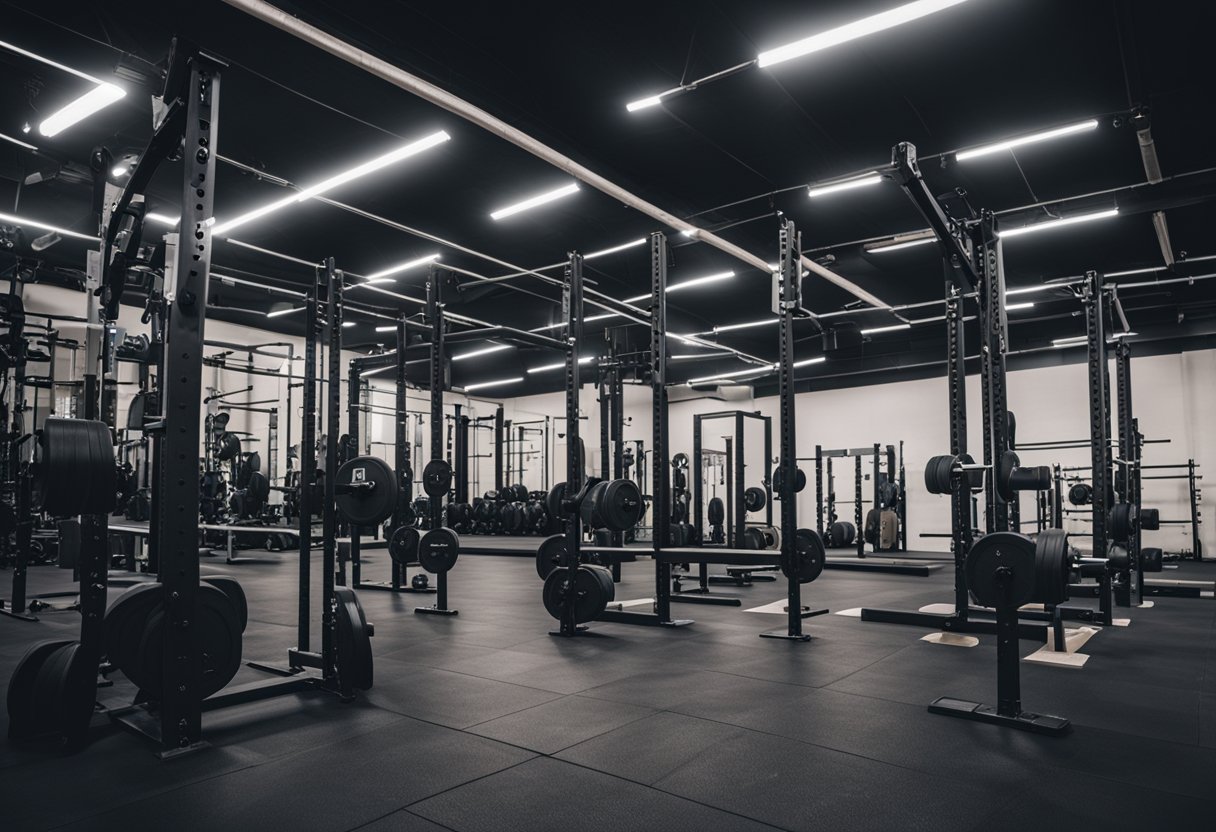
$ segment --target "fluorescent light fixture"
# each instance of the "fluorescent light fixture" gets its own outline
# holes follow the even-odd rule
[[[1134,336],[1138,335],[1138,333],[1134,331],[1128,331],[1126,332],[1121,332],[1115,333],[1109,336],[1112,339]]]
[[[875,172],[870,172],[860,177],[829,185],[813,187],[808,190],[808,198],[816,198],[839,192],[878,184],[882,182],[882,177]]]
[[[216,235],[221,235],[235,228],[272,212],[319,195],[339,186],[448,141],[451,137],[446,132],[441,130],[320,182],[299,192],[267,204],[216,226],[212,232]]]
[[[565,368],[566,364],[564,361],[526,369],[527,374],[541,373]],[[578,358],[578,362],[581,366],[595,360],[595,356],[587,356]]]
[[[1006,297],[1039,292],[1054,288],[1059,288],[1059,285],[1039,285],[1035,286],[1030,286],[1011,289],[1007,289],[1005,293]]]
[[[1144,268],[1129,270],[1114,272],[1109,272],[1104,274],[1105,277],[1114,277],[1127,276],[1157,272],[1166,270],[1166,266],[1159,266],[1161,267]]]
[[[793,367],[798,368],[805,366],[826,362],[826,356],[818,356],[813,358],[807,359],[800,361],[794,362]]]
[[[1015,311],[1033,308],[1036,304],[1033,302],[1020,302],[1006,305],[1006,311]]]
[[[490,215],[492,219],[496,221],[576,193],[579,189],[579,185],[573,182],[554,190],[542,193],[519,202],[494,211]]]
[[[111,172],[114,177],[119,177],[127,175],[130,171],[129,166],[125,165],[114,166]]]
[[[1109,210],[1079,215],[1007,229],[999,232],[999,237],[1002,239],[1035,232],[1049,230],[1066,226],[1117,216],[1119,212],[1116,208]]]
[[[360,372],[360,377],[367,377],[379,374],[396,369],[396,365],[395,364]]]
[[[735,271],[725,271],[683,281],[668,286],[666,290],[669,293],[678,291],[695,286],[733,278],[735,275]]]
[[[172,227],[177,225],[180,221],[180,217],[173,217],[155,212],[149,212],[145,214],[145,219],[160,223]]]
[[[764,326],[779,323],[777,318],[767,319],[743,323],[718,326],[714,327],[712,331],[718,333],[734,330]]]
[[[509,349],[511,345],[507,344],[499,344],[493,343],[489,346],[475,351],[452,356],[452,361],[458,361],[503,350]]]
[[[94,236],[68,230],[43,222],[4,213],[0,213],[0,222],[9,223],[58,233],[63,235],[94,242],[98,242],[99,238]]]
[[[38,148],[34,145],[14,138],[0,132],[0,140],[4,140],[29,150],[36,151]]]
[[[1053,139],[1097,128],[1098,122],[1095,118],[1086,121],[1018,138],[1008,140],[957,153],[955,158],[959,161],[963,161],[1013,149],[1017,147]]]
[[[111,83],[102,82],[91,90],[68,104],[41,122],[38,130],[43,136],[52,137],[66,129],[124,97],[126,93],[123,89]]]
[[[619,313],[606,313],[584,318],[582,322],[585,324],[607,319],[617,317]]]
[[[792,43],[763,52],[757,57],[759,67],[767,67],[788,60],[816,52],[900,25],[957,5],[966,0],[918,0],[866,18],[828,30]]]
[[[748,375],[763,374],[771,372],[775,369],[775,365],[767,365],[765,366],[756,366],[742,370],[718,374],[710,376],[692,379],[685,383],[689,386],[724,379],[734,378]]]
[[[305,307],[287,307],[287,308],[271,311],[264,314],[268,318],[272,318],[281,316],[301,311],[303,311]]]
[[[506,385],[523,381],[523,377],[508,378],[466,385],[462,388],[466,391],[471,391],[489,387]]]
[[[672,354],[668,355],[669,360],[692,360],[728,356],[733,353],[725,351],[713,351],[709,352],[696,354]]]
[[[889,332],[910,329],[911,323],[902,323],[893,325],[879,327],[859,330],[861,335],[869,335]]]
[[[422,257],[410,260],[384,270],[368,275],[365,282],[386,282],[384,279],[392,275],[438,260],[440,256],[439,252]]]
[[[631,112],[659,105],[661,102],[661,94],[651,96],[630,102],[626,104],[627,111]]]
[[[0,47],[56,68],[97,84],[102,83],[99,79],[68,66],[57,62],[50,59],[7,42],[0,41]]]
[[[1072,336],[1065,338],[1053,339],[1053,347],[1058,348],[1086,344],[1088,340],[1087,336]]]
[[[356,326],[356,321],[342,321],[342,328],[350,328]]]
[[[375,332],[379,333],[388,332],[394,332],[398,329],[396,325],[388,325],[386,326],[379,326],[375,327]]]
[[[869,246],[864,249],[869,253],[884,253],[932,243],[936,241],[935,237],[930,236],[915,239],[899,240],[899,238],[889,243],[880,243]]]
[[[642,238],[624,244],[609,248],[585,254],[583,257],[584,260],[592,259],[647,244],[647,238]]]
[[[686,229],[680,232],[684,236],[690,238],[694,237],[695,235],[699,233],[700,229],[693,227],[695,228]]]
[[[670,293],[696,286],[728,279],[735,277],[735,271],[728,271],[691,279],[667,286],[666,292]],[[626,299],[622,303],[634,303],[651,298],[650,292]]]

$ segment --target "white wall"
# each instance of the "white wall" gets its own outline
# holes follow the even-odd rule
[[[816,443],[828,449],[903,443],[908,487],[909,548],[930,551],[947,551],[948,539],[919,537],[921,533],[949,531],[949,499],[928,494],[923,486],[924,464],[930,457],[948,451],[947,391],[944,377],[798,394],[797,455],[813,456]],[[1210,415],[1216,411],[1216,351],[1200,351],[1132,359],[1133,410],[1147,439],[1170,439],[1169,444],[1148,444],[1145,449],[1144,464],[1178,463],[1192,456],[1206,469],[1216,465],[1216,430]],[[1018,442],[1088,439],[1088,389],[1085,363],[1009,372],[1008,401],[1016,416]],[[774,453],[779,440],[776,397],[753,399],[743,388],[731,401],[704,399],[675,402],[669,406],[670,453],[691,453],[693,414],[735,409],[761,412],[773,418]],[[1188,519],[1189,505],[1185,480],[1146,480],[1143,505],[1159,508],[1164,519]],[[641,439],[651,448],[651,398],[648,388],[626,386],[627,439]],[[1089,465],[1089,449],[1019,452],[1026,465]],[[967,379],[969,446],[979,458],[982,414],[978,374]],[[580,398],[583,413],[592,417],[582,429],[594,470],[598,468],[598,412],[593,389],[588,386]],[[1190,549],[1189,526],[1180,525],[1146,533],[1145,543],[1171,550]],[[561,415],[565,401],[559,393],[520,398],[507,405]],[[809,482],[798,503],[800,526],[814,525],[813,463],[805,462]],[[837,466],[836,491],[840,499],[852,499],[852,466]],[[748,435],[748,465],[760,469],[761,446]],[[1216,529],[1204,523],[1200,533],[1206,550],[1216,545]],[[559,479],[563,479],[564,449],[559,445],[551,458]],[[1071,534],[1086,534],[1090,525],[1075,519],[1066,525]],[[1033,522],[1035,505],[1026,497],[1022,518]],[[851,519],[851,506],[841,506],[841,519]],[[759,484],[762,474],[758,471],[748,484]]]

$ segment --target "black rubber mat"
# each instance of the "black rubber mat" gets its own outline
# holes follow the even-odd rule
[[[972,649],[922,643],[923,628],[878,624],[835,613],[806,620],[807,644],[759,639],[759,632],[785,626],[784,617],[745,611],[784,598],[781,582],[721,589],[741,597],[740,608],[682,605],[677,611],[696,623],[676,630],[594,622],[585,638],[555,639],[531,561],[510,556],[462,559],[450,575],[451,618],[414,615],[435,596],[360,592],[368,619],[375,623],[375,686],[350,704],[323,693],[296,695],[204,714],[204,734],[211,747],[166,765],[146,742],[111,727],[75,756],[0,740],[0,760],[6,797],[4,830],[66,828],[145,829],[283,828],[425,832],[437,830],[865,829],[992,830],[1058,827],[1212,829],[1211,772],[1216,771],[1216,601],[1160,598],[1151,608],[1118,611],[1132,626],[1104,628],[1085,645],[1090,662],[1080,671],[1021,664],[1024,707],[1069,717],[1076,728],[1067,738],[1044,738],[929,714],[926,704],[944,694],[992,702],[997,692],[993,638]],[[225,567],[241,581],[251,605],[244,657],[281,665],[296,642],[295,565],[282,555],[281,562]],[[837,612],[865,605],[914,610],[952,597],[948,573],[924,578],[832,572],[804,588],[804,601]],[[77,613],[49,612],[36,625],[0,618],[0,681],[4,681],[29,642],[76,635]],[[617,599],[648,599],[654,592],[652,562],[625,564]],[[71,573],[37,567],[30,574],[32,592],[68,588]],[[108,704],[126,704],[135,691],[117,672],[99,697]],[[1216,566],[1188,564],[1186,577],[1216,576]],[[320,615],[313,615],[311,648],[320,647]],[[267,677],[245,666],[237,682]],[[372,554],[368,565],[383,571],[383,555]],[[0,596],[7,594],[8,573],[0,573]],[[72,784],[47,796],[47,783]],[[1023,640],[1023,657],[1039,646]]]

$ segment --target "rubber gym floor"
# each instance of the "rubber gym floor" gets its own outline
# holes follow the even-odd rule
[[[0,742],[0,809],[4,829],[209,830],[276,829],[369,830],[896,830],[1213,829],[1216,795],[1216,601],[1158,598],[1152,608],[1130,610],[1131,626],[1100,631],[1082,650],[1092,657],[1081,671],[1021,664],[1025,708],[1070,717],[1075,730],[1064,738],[1039,737],[929,714],[924,706],[941,694],[995,702],[995,651],[990,637],[972,649],[924,644],[921,630],[830,614],[806,622],[814,641],[802,645],[757,638],[760,631],[783,626],[783,617],[744,611],[783,598],[782,583],[738,589],[743,608],[680,605],[676,612],[697,622],[677,631],[600,623],[589,636],[567,641],[551,636],[531,558],[466,556],[451,574],[452,618],[413,615],[426,596],[363,591],[360,598],[375,628],[375,687],[352,704],[312,692],[203,715],[209,749],[162,763],[143,740],[116,728],[104,728],[86,750],[70,756]],[[251,601],[243,658],[281,663],[294,640],[295,562],[276,553],[259,562],[228,566],[204,560],[203,574],[234,574]],[[927,578],[828,572],[805,593],[809,603],[836,611],[866,605],[910,609],[951,598],[949,569]],[[75,636],[79,618],[72,612],[45,612],[39,624],[0,619],[0,679],[6,680],[27,645],[38,639]],[[645,561],[625,565],[617,600],[646,597],[653,586],[653,566]],[[69,588],[71,573],[43,566],[30,571],[32,592]],[[101,695],[107,704],[129,702],[132,687],[118,674]],[[1189,564],[1165,577],[1216,578],[1216,566]],[[366,573],[387,572],[386,553],[366,554]],[[263,676],[244,667],[237,682]],[[0,591],[7,597],[9,573],[0,574]],[[1022,641],[1023,656],[1038,645]]]

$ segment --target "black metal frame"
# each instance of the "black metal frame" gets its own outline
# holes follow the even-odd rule
[[[448,278],[448,272],[432,264],[428,273],[425,313],[425,322],[430,327],[429,372],[429,389],[430,409],[429,422],[430,456],[432,460],[443,460],[443,407],[447,378],[446,325],[442,295],[443,284]],[[436,575],[435,602],[432,606],[415,608],[415,614],[425,614],[451,616],[457,615],[459,611],[448,607],[448,578],[445,572]],[[430,529],[439,529],[443,524],[443,495],[429,497]]]
[[[981,366],[985,465],[992,465],[1008,447],[1004,378],[1007,328],[1003,274],[999,238],[995,235],[995,217],[986,211],[976,220],[961,222],[949,217],[922,177],[917,164],[915,146],[903,142],[893,149],[892,175],[929,224],[942,251],[945,278],[950,444],[950,453],[955,456],[967,454],[966,380],[963,299],[966,294],[976,293],[984,355]],[[952,527],[951,540],[955,566],[953,611],[946,614],[867,608],[861,610],[861,620],[935,628],[946,632],[996,634],[999,626],[991,610],[971,606],[964,565],[972,543],[972,518],[970,476],[955,477],[951,499]],[[1041,614],[1022,612],[1019,617],[1044,623],[1017,622],[1018,637],[1046,641],[1051,628],[1061,631],[1060,616],[1053,611]],[[1008,506],[995,492],[992,467],[987,468],[985,480],[988,532],[1009,528]],[[1090,611],[1081,609],[1076,615],[1083,618]]]
[[[738,549],[745,548],[743,534],[747,526],[747,511],[743,495],[746,486],[745,465],[746,454],[745,427],[746,419],[755,419],[764,426],[764,453],[762,465],[766,468],[772,456],[772,421],[769,416],[755,412],[735,410],[694,414],[692,467],[692,502],[691,513],[696,539],[706,548],[713,548],[705,543],[704,517],[703,448],[703,431],[705,421],[728,419],[732,422],[734,439],[727,437],[727,464],[729,487],[727,491],[728,524],[725,547]],[[673,573],[672,600],[684,603],[703,603],[734,606],[741,606],[741,599],[734,595],[713,594],[709,584],[739,584],[747,581],[764,580],[767,576],[710,575],[707,561],[698,563],[697,585],[688,589],[680,585],[681,573]],[[773,518],[773,496],[770,480],[765,469],[761,480],[765,493],[765,524],[771,526]],[[772,570],[767,566],[760,566],[755,571]]]

